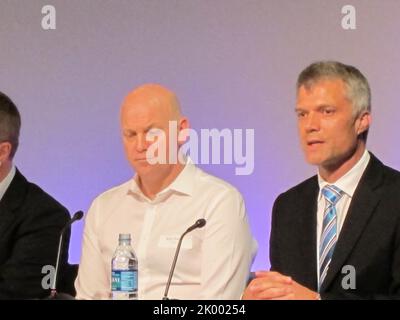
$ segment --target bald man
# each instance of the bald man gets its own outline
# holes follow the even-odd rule
[[[131,233],[133,240],[132,245],[138,257],[139,273],[138,299],[162,299],[179,236],[200,217],[207,221],[205,228],[194,230],[184,238],[169,292],[169,297],[179,299],[239,299],[246,285],[252,261],[258,247],[250,232],[243,200],[239,192],[229,184],[200,170],[187,158],[181,155],[178,147],[185,141],[169,141],[170,129],[179,132],[189,128],[189,121],[181,113],[177,97],[169,90],[157,84],[146,84],[129,93],[122,103],[120,117],[123,143],[127,158],[136,175],[126,183],[106,191],[95,199],[86,217],[82,254],[78,277],[75,284],[78,299],[109,299],[111,292],[111,261],[120,233]],[[185,161],[169,161],[181,159]]]

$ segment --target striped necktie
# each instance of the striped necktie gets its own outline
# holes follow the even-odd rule
[[[321,191],[326,201],[326,205],[324,213],[323,220],[322,232],[320,240],[319,257],[319,268],[320,272],[319,281],[319,288],[320,288],[327,274],[337,240],[337,215],[335,206],[341,198],[343,194],[343,191],[333,185],[326,185]]]

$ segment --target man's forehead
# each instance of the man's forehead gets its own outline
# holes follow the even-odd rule
[[[153,123],[159,123],[163,122],[166,118],[166,116],[159,111],[161,110],[141,109],[127,109],[126,111],[121,113],[121,119],[122,123],[133,124],[149,125]]]
[[[316,90],[320,90],[323,89],[327,90],[331,89],[336,88],[336,89],[341,88],[345,89],[346,85],[346,84],[341,78],[335,77],[324,77],[320,78],[307,81],[298,88],[297,93],[302,92],[310,93]]]
[[[301,86],[297,92],[297,101],[307,99],[315,99],[322,98],[320,99],[334,98],[339,99],[347,97],[347,90],[344,82],[340,79],[336,79],[332,80],[321,81],[317,82],[310,86]]]
[[[165,117],[170,109],[168,105],[162,103],[156,99],[146,100],[138,99],[140,100],[130,100],[124,102],[121,108],[121,113],[122,117],[153,117],[151,118]]]
[[[127,118],[128,119],[124,119],[121,121],[121,125],[122,129],[127,130],[133,130],[137,131],[142,130],[147,130],[155,128],[161,128],[163,127],[163,123],[154,119]]]

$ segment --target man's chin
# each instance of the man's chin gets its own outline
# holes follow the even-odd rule
[[[154,166],[155,165],[153,165],[146,161],[134,161],[136,162],[132,163],[132,166],[136,173],[141,174],[139,175],[145,174],[151,171]]]
[[[136,166],[138,167],[134,167],[134,170],[137,175],[143,178],[149,176],[150,176],[153,171],[151,166],[144,167],[142,166]]]
[[[306,155],[305,157],[308,164],[316,166],[320,166],[324,163],[324,159],[321,157]]]

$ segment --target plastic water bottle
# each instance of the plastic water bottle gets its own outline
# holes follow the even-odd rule
[[[138,261],[134,251],[131,245],[131,234],[119,234],[119,244],[113,256],[111,264],[112,274],[111,273],[112,285],[112,300],[138,300]]]

